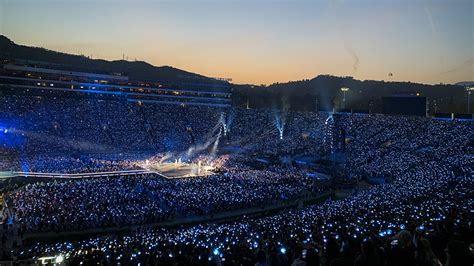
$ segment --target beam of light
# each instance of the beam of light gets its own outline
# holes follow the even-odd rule
[[[212,129],[206,136],[208,138],[210,138],[215,137],[217,132],[221,130],[223,126],[222,125],[223,123],[220,116],[216,123],[214,127]]]
[[[220,115],[218,124],[219,123],[221,125],[224,131],[223,133],[225,137],[230,130],[231,125],[233,121],[233,116],[234,116],[232,112],[227,113],[223,112]]]
[[[187,150],[186,155],[189,157],[191,157],[200,152],[205,150],[213,143],[216,138],[217,137],[211,137],[207,139],[206,140],[204,143],[195,145],[191,147]]]
[[[232,110],[228,113],[227,114],[227,119],[226,123],[227,131],[229,132],[231,128],[231,126],[233,122],[234,116],[234,112]]]
[[[281,140],[283,139],[284,129],[286,122],[286,118],[283,114],[277,115],[279,114],[275,113],[275,125],[279,133],[279,137]]]
[[[205,150],[213,143],[216,138],[215,132],[219,132],[219,135],[223,127],[222,125],[222,121],[221,117],[220,117],[213,128],[206,134],[204,143],[199,143],[192,146],[187,149],[186,153],[187,157],[192,157],[193,155]]]
[[[218,134],[216,139],[211,150],[211,155],[214,156],[216,155],[217,149],[221,135],[221,131],[219,131],[219,134]]]
[[[160,159],[158,163],[160,164],[164,162],[166,160],[167,160],[173,156],[172,154],[168,153],[166,153],[165,156],[164,156]]]

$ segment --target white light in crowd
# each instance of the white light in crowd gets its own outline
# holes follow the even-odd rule
[[[58,255],[55,259],[55,263],[62,263],[64,261],[64,257],[62,255]]]

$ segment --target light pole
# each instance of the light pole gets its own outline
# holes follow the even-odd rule
[[[471,108],[471,95],[474,90],[474,87],[466,87],[467,95],[467,113],[470,114]]]
[[[349,90],[349,88],[347,87],[342,87],[341,90],[343,93],[343,108],[346,108],[346,92],[350,91]]]

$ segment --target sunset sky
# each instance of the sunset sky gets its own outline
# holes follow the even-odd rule
[[[470,0],[391,0],[321,0],[305,1],[301,0],[269,1],[226,0],[204,1],[197,0],[179,1],[125,1],[99,0],[77,1],[0,0],[0,32],[19,44],[44,47],[53,50],[111,60],[121,59],[123,53],[131,60],[142,60],[158,66],[168,65],[208,76],[232,78],[235,83],[265,84],[312,78],[320,74],[349,75],[359,79],[393,80],[429,83],[452,83],[460,81],[474,81],[474,1]]]

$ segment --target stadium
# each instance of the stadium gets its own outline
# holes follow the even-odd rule
[[[0,266],[150,265],[177,266],[474,266],[474,108],[471,100],[474,89],[474,2],[462,0],[440,1],[344,1],[340,0],[214,1],[95,1],[17,0],[0,2]]]
[[[165,85],[155,82],[141,83],[129,80],[128,76],[75,71],[4,60],[0,77],[2,91],[1,118],[1,139],[4,235],[4,256],[25,263],[133,265],[139,264],[182,265],[250,265],[269,260],[272,265],[289,265],[297,259],[310,265],[349,260],[361,249],[359,259],[385,261],[406,259],[415,249],[410,238],[418,239],[417,245],[429,245],[421,239],[430,239],[434,254],[442,260],[447,241],[458,249],[472,240],[473,121],[402,115],[332,112],[301,112],[282,109],[250,109],[231,106],[232,84],[222,83],[205,89]],[[382,253],[385,244],[390,248]]]

